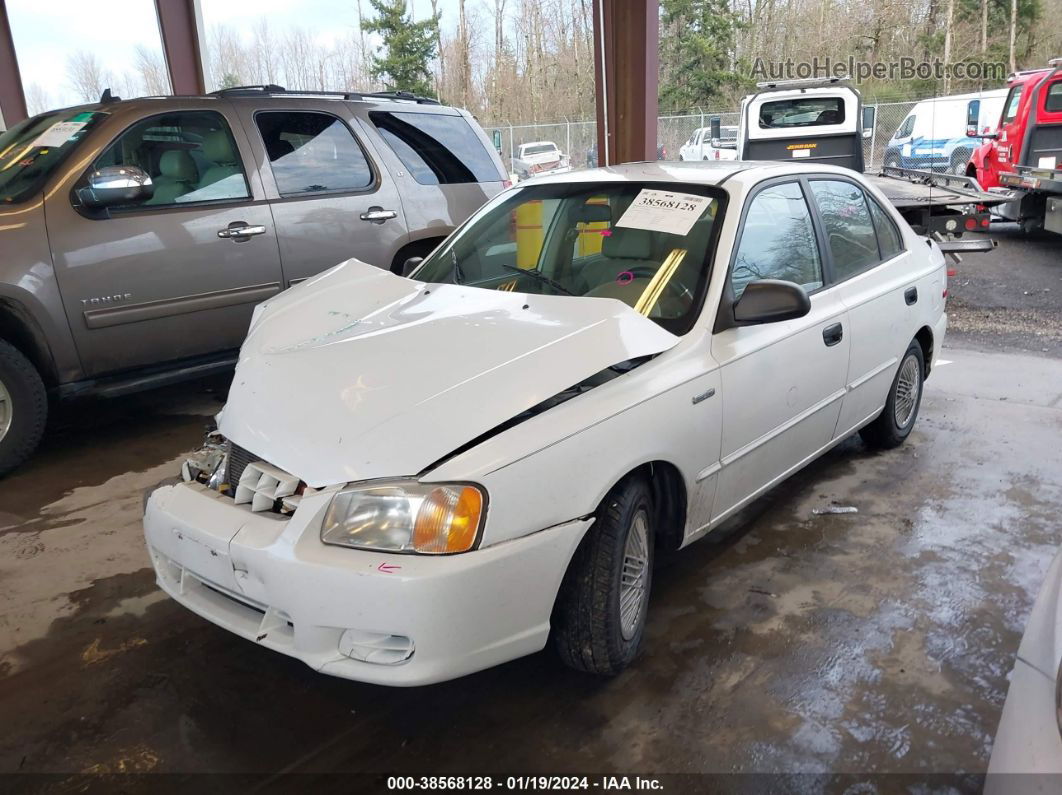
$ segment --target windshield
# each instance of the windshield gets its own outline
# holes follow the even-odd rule
[[[100,112],[76,112],[67,110],[40,115],[21,122],[0,135],[0,203],[13,203],[22,201],[37,190],[41,184],[61,163],[95,124],[108,114]]]
[[[721,215],[722,191],[702,185],[635,183],[597,183],[535,185],[508,191],[485,207],[427,259],[411,277],[424,282],[466,284],[481,288],[534,294],[610,298],[620,300],[675,334],[688,332],[700,307],[706,287]]]
[[[522,150],[524,155],[532,155],[558,152],[558,150],[555,144],[541,144],[537,145],[525,146]]]

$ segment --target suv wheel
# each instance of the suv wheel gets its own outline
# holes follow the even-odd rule
[[[35,368],[23,354],[8,343],[0,340],[0,477],[22,463],[36,448],[44,431],[47,415],[47,398],[44,386]]]
[[[639,650],[644,632],[652,574],[654,544],[653,507],[648,484],[641,477],[631,477],[617,485],[602,503],[593,525],[577,550],[565,575],[554,616],[555,644],[562,661],[570,667],[590,673],[609,676],[618,674],[633,660]]]

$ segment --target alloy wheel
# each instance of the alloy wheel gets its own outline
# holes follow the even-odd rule
[[[3,441],[10,429],[13,419],[13,411],[10,393],[3,382],[4,381],[0,381],[0,441]]]
[[[902,364],[896,384],[894,400],[894,417],[898,428],[906,428],[913,416],[921,390],[921,381],[918,362],[915,356],[908,356]]]
[[[648,515],[642,510],[635,515],[628,533],[625,545],[621,576],[620,593],[620,625],[622,637],[626,640],[631,640],[637,632],[645,606],[647,585],[649,572],[648,527]]]

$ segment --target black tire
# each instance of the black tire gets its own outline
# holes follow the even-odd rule
[[[902,444],[909,435],[917,419],[923,390],[925,370],[924,356],[920,343],[913,341],[902,358],[892,385],[883,411],[873,422],[861,429],[860,434],[865,444],[873,449],[892,449]],[[905,411],[901,405],[901,415],[906,415],[906,419],[902,422],[897,418],[897,404],[904,394],[909,395],[912,389],[916,390],[912,406]],[[901,387],[901,382],[908,385]],[[909,379],[914,378],[913,384]]]
[[[9,472],[26,460],[36,448],[44,431],[48,409],[47,396],[42,380],[34,367],[22,353],[8,343],[0,340],[0,401],[4,401],[0,408],[0,477]]]
[[[652,578],[654,536],[652,499],[648,484],[641,477],[631,477],[618,484],[609,494],[598,509],[595,522],[575,553],[562,584],[553,618],[555,646],[563,662],[574,669],[599,675],[612,676],[624,670],[638,653],[643,637]],[[624,626],[621,608],[622,583],[628,538],[639,520],[644,522],[644,552],[641,572],[643,587],[638,597],[637,618]]]

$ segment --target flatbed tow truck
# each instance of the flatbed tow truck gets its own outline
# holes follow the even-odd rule
[[[1009,91],[998,128],[994,133],[982,134],[968,120],[966,136],[987,139],[974,153],[967,171],[989,193],[1003,200],[993,205],[992,214],[1004,220],[1018,222],[1025,231],[1043,230],[1062,235],[1062,99],[1062,58],[1051,60],[1046,68],[1017,72],[1008,77]]]
[[[719,137],[720,118],[710,119],[712,146],[736,149],[738,159],[797,161],[841,166],[865,173],[863,144],[874,124],[874,107],[864,107],[859,92],[847,83],[847,78],[831,77],[758,83],[756,92],[742,100],[737,140],[728,142]],[[885,166],[879,171],[865,174],[918,233],[934,238],[942,250],[959,262],[959,253],[992,251],[996,242],[984,236],[963,239],[964,233],[987,230],[991,222],[988,209],[1008,199],[982,190],[974,177]]]

